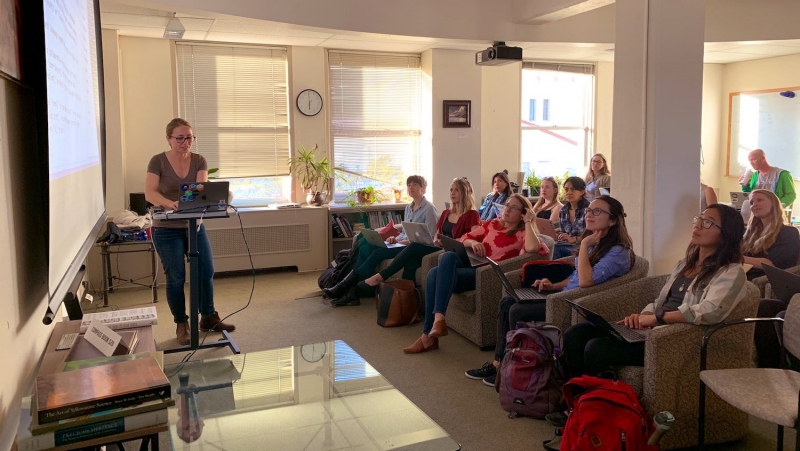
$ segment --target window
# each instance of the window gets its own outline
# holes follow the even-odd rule
[[[193,131],[198,138],[193,149],[206,158],[210,168],[219,168],[218,173],[211,175],[230,182],[236,206],[256,206],[288,199],[291,195],[291,178],[289,174],[288,159],[290,154],[289,137],[287,67],[286,50],[266,47],[176,43],[177,59],[179,114],[193,125]]]
[[[536,121],[536,99],[530,99],[529,104],[529,121],[534,122],[532,121]]]
[[[593,135],[594,87],[593,65],[540,63],[524,62],[522,74],[522,118],[528,110],[529,121],[522,120],[521,157],[521,169],[526,172],[534,171],[538,176],[559,176],[567,172],[571,175],[583,175],[592,152]],[[542,99],[542,113],[540,119],[530,114],[537,99]]]
[[[340,397],[345,395],[361,393],[367,391],[373,391],[384,388],[391,388],[390,384],[368,363],[349,346],[344,342],[337,339],[334,343],[334,359],[333,388],[336,396]]]
[[[295,404],[293,347],[249,353],[230,357],[238,371],[243,375],[241,379],[232,384],[234,402],[237,409],[276,407],[282,405]]]
[[[329,65],[331,137],[333,147],[334,179],[334,200],[341,201],[351,197],[354,190],[361,187],[372,186],[383,193],[383,198],[392,199],[391,189],[400,182],[405,187],[406,176],[420,172],[420,154],[422,81],[419,55],[400,55],[349,53],[329,51]]]

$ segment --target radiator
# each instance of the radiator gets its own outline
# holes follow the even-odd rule
[[[328,263],[329,215],[327,207],[321,208],[304,208],[292,210],[278,210],[254,209],[240,213],[247,245],[242,237],[242,229],[235,214],[231,218],[203,220],[213,249],[215,272],[223,272],[250,270],[251,266],[248,256],[248,247],[256,269],[283,267],[296,267],[300,272],[326,269]]]

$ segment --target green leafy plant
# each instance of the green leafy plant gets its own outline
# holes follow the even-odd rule
[[[332,173],[332,168],[326,156],[317,162],[315,152],[318,148],[318,144],[307,150],[302,144],[295,157],[289,159],[290,171],[294,176],[299,178],[302,188],[307,193],[312,194],[329,192]]]
[[[526,178],[524,182],[524,185],[528,186],[530,190],[530,194],[533,196],[539,195],[540,190],[542,182],[542,179],[535,175],[535,172],[531,172]]]
[[[218,177],[217,175],[213,175],[219,172],[219,168],[211,168],[209,169],[208,170],[208,179],[217,179]]]
[[[559,188],[559,195],[558,197],[561,202],[564,202],[565,200],[564,184],[565,182],[570,176],[569,172],[565,172],[562,176],[554,176],[555,180],[558,182]]]

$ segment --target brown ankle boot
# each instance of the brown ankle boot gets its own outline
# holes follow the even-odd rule
[[[200,330],[204,332],[211,330],[218,332],[225,331],[231,332],[235,330],[235,326],[231,324],[227,324],[222,322],[220,318],[218,313],[215,313],[211,315],[201,315],[201,319],[199,325]]]
[[[179,345],[188,345],[190,342],[190,328],[188,322],[181,323],[177,323],[176,331],[176,335]]]

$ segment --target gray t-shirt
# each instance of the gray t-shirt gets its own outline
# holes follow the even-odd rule
[[[152,157],[148,165],[147,172],[159,176],[159,183],[157,191],[166,198],[173,201],[178,201],[180,198],[180,185],[184,183],[188,183],[197,181],[197,175],[199,171],[208,170],[207,160],[202,156],[195,153],[191,153],[191,159],[187,175],[183,178],[179,177],[174,170],[168,160],[165,151]],[[180,228],[184,228],[188,227],[188,221],[165,221],[153,220],[153,227]]]

